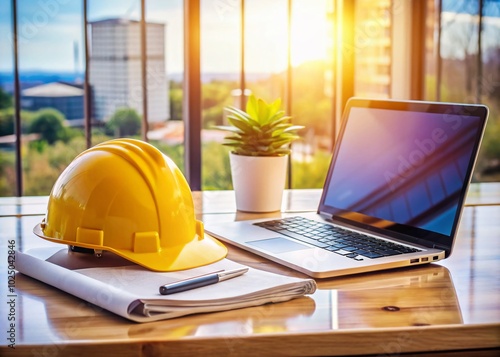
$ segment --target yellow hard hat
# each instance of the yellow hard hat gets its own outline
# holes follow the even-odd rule
[[[47,240],[72,246],[112,252],[133,262],[155,271],[169,271],[187,269],[208,264],[224,258],[227,253],[226,247],[214,238],[204,233],[203,223],[195,219],[194,206],[191,191],[182,173],[172,160],[148,143],[131,139],[115,139],[97,145],[81,153],[61,174],[51,191],[45,219],[34,228],[34,233]]]

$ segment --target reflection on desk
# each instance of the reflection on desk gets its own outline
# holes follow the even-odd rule
[[[327,281],[318,283],[320,288],[331,290],[332,298],[336,303],[331,306],[337,306],[337,312],[334,325],[341,329],[348,328],[359,328],[442,325],[447,324],[459,324],[463,322],[456,292],[448,269],[439,265],[431,264],[427,266],[406,268],[384,273],[373,273],[363,279],[351,279],[347,281]],[[425,307],[421,302],[425,300]]]

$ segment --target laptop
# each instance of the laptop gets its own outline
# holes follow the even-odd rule
[[[449,257],[452,251],[465,199],[488,116],[488,107],[481,105],[351,98],[346,105],[338,138],[323,188],[317,211],[278,219],[266,219],[206,224],[206,231],[219,239],[316,278],[322,278],[436,262]]]

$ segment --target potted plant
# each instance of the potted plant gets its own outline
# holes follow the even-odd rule
[[[285,186],[288,157],[291,151],[290,144],[299,138],[296,132],[304,126],[292,125],[290,116],[286,116],[284,111],[280,109],[282,100],[278,99],[269,104],[262,99],[251,95],[248,100],[245,111],[232,107],[225,108],[228,113],[227,119],[230,125],[216,127],[229,132],[223,144],[232,148],[230,155],[230,162],[233,186],[235,191],[237,209],[241,211],[256,212],[269,212],[281,210],[282,196]]]

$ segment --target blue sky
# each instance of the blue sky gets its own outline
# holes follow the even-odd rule
[[[83,69],[82,0],[18,0],[19,56],[21,70],[72,71]],[[247,32],[246,53],[253,56],[247,62],[247,72],[273,72],[281,70],[286,63],[286,39],[286,31],[286,0],[253,0],[247,2],[247,23],[254,25]],[[208,72],[232,72],[239,70],[239,0],[202,0],[202,70]],[[166,23],[166,41],[167,73],[178,73],[182,71],[183,63],[183,25],[182,0],[146,0],[147,21]],[[140,0],[88,0],[88,11],[89,21],[115,17],[140,19]],[[320,50],[325,47],[320,41],[318,34],[323,33],[323,28],[310,28],[315,24],[321,24],[321,17],[300,25],[295,33],[296,40],[295,53],[291,56],[302,61],[314,59],[322,56]],[[0,71],[12,70],[11,21],[11,1],[0,0],[0,49]],[[477,13],[478,0],[443,0],[443,10],[446,14],[445,21],[453,21],[456,26],[469,26],[471,14]],[[500,37],[500,0],[485,0],[485,12],[488,38],[482,43],[487,46]],[[324,0],[294,0],[293,3],[302,6],[299,12],[306,18],[310,19],[317,14],[324,14]],[[452,42],[442,53],[450,57],[461,57],[460,51],[454,50]],[[75,62],[75,42],[78,49],[78,57]],[[224,3],[224,7],[216,6]],[[308,30],[312,33],[304,35]],[[306,14],[307,9],[312,11]]]
[[[451,12],[473,14],[478,14],[478,0],[443,0],[442,10],[446,12]],[[494,17],[500,17],[500,0],[484,0],[484,8],[483,15]]]
[[[18,0],[18,24],[20,69],[29,69],[74,71],[76,67],[82,71],[83,53],[83,35],[82,31],[83,13],[81,0]],[[136,19],[140,19],[140,2],[136,0],[108,0],[104,1],[88,0],[88,13],[89,21],[116,17]],[[1,0],[0,13],[0,39],[9,39],[9,47],[2,42],[0,54],[0,70],[8,70],[12,68],[11,19],[11,1]],[[149,21],[159,22],[167,22],[171,16],[177,16],[182,13],[182,0],[172,1],[148,0],[147,5],[147,17]],[[171,63],[182,63],[182,55],[176,56],[170,50],[171,58],[166,59]],[[180,41],[182,46],[182,36],[179,40],[171,38],[170,47],[175,47]],[[76,42],[78,49],[78,59],[75,67],[74,48]],[[160,21],[158,14],[163,14]],[[3,49],[8,48],[8,52]]]

